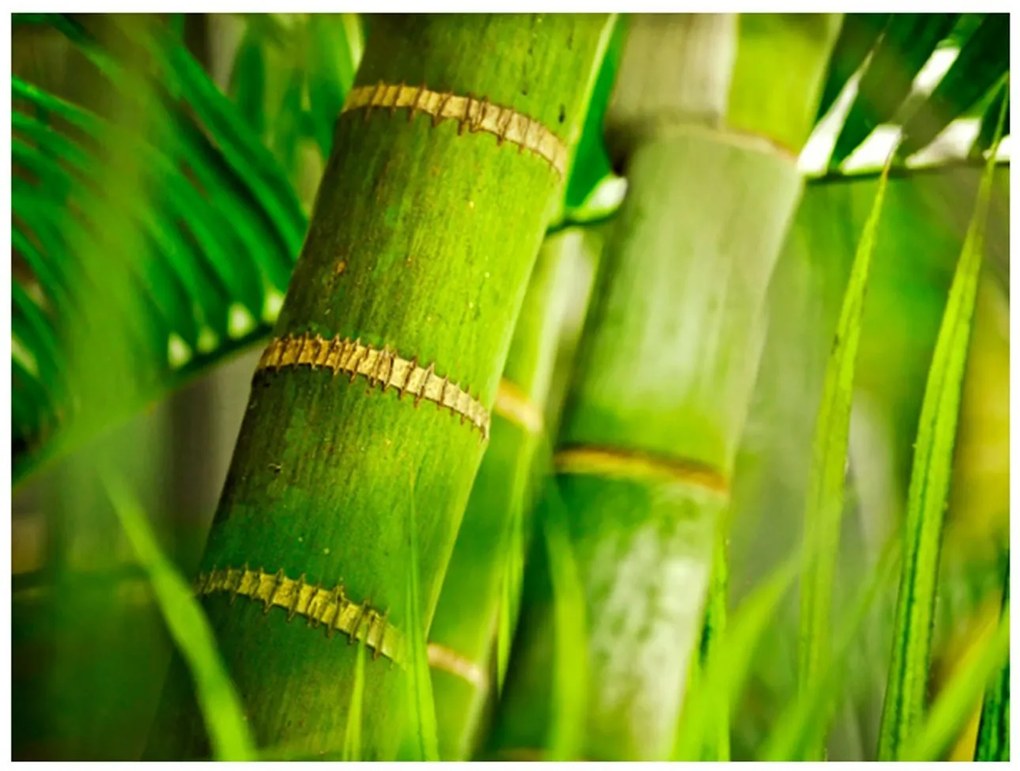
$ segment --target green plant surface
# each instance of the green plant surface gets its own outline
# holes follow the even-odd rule
[[[829,620],[832,603],[835,568],[839,555],[839,535],[844,506],[844,492],[855,369],[871,262],[875,249],[875,240],[887,185],[892,153],[879,180],[872,209],[864,226],[851,269],[823,382],[821,401],[816,422],[804,520],[805,555],[811,555],[803,567],[800,589],[801,597],[798,680],[802,691],[811,687],[827,664],[831,633]],[[821,756],[820,745],[812,755]]]
[[[184,381],[212,362],[246,346],[269,331],[263,319],[268,288],[285,289],[306,221],[281,170],[233,114],[234,109],[172,35],[151,22],[135,23],[137,42],[121,28],[125,21],[78,22],[56,17],[56,22],[121,102],[150,119],[146,124],[118,120],[110,111],[74,104],[14,77],[13,130],[26,144],[16,143],[15,167],[30,172],[15,184],[13,203],[16,239],[45,299],[42,306],[58,331],[56,346],[28,345],[39,372],[21,370],[15,380],[16,414],[24,417],[15,427],[15,481]],[[118,319],[110,324],[112,346],[129,350],[133,363],[115,400],[84,393],[81,382],[57,391],[55,371],[69,367],[73,354],[71,330],[87,325],[92,303],[108,308]],[[86,262],[87,244],[99,244],[92,229],[114,216],[141,248],[107,251],[131,278],[127,286],[108,280]],[[144,167],[144,193],[137,188],[120,194],[106,179],[117,172],[110,164],[109,147],[134,155]],[[130,68],[131,57],[140,57],[172,74],[162,81]],[[47,401],[32,397],[36,378],[43,378]],[[149,313],[135,311],[132,292],[146,299]],[[81,221],[64,207],[83,211]]]
[[[987,94],[995,90],[1006,91],[995,88],[1009,68],[1009,14],[986,14],[981,20],[979,25],[961,46],[959,53],[950,68],[925,101],[905,121],[903,127],[904,136],[901,151],[906,156],[926,146],[953,120],[959,117]],[[998,117],[997,104],[992,104],[986,115],[993,121]]]
[[[1009,675],[1010,671],[1009,654],[1007,650],[1005,661],[986,690],[982,707],[978,733],[974,753],[974,761],[1009,761],[1009,712],[1010,690]],[[1003,605],[1000,626],[1005,626],[1008,630],[1009,585],[1008,552],[1007,553],[1007,567],[1003,584]]]
[[[753,655],[780,603],[792,587],[797,577],[798,560],[795,556],[775,568],[732,612],[724,633],[707,659],[704,668],[687,697],[672,756],[673,760],[690,761],[703,759],[704,749],[713,738],[717,728],[712,723],[715,713],[712,703],[717,700],[731,708],[738,703],[738,697],[750,672]]]
[[[208,728],[214,757],[219,760],[249,760],[254,758],[254,747],[241,702],[219,654],[211,628],[190,588],[161,550],[137,502],[123,482],[108,470],[104,474],[106,488],[120,523],[151,583],[155,596],[174,641],[186,659],[195,683],[202,715]]]
[[[420,561],[420,619],[431,622],[441,582],[488,432],[487,419],[525,289],[526,281],[562,183],[561,170],[537,152],[452,119],[434,119],[410,110],[422,87],[481,99],[534,121],[526,124],[536,142],[552,133],[569,148],[576,140],[592,82],[609,34],[608,18],[589,16],[437,16],[411,19],[375,18],[352,94],[368,99],[415,93],[405,109],[355,107],[351,99],[337,123],[335,140],[303,251],[275,329],[277,335],[361,338],[349,351],[392,351],[450,387],[461,415],[435,404],[447,386],[434,385],[432,401],[420,404],[423,385],[401,399],[401,379],[386,393],[371,387],[375,379],[392,384],[396,369],[335,378],[327,369],[272,365],[258,373],[201,571],[262,566],[291,580],[342,588],[363,611],[365,623],[344,622],[354,637],[370,636],[385,655],[373,659],[366,674],[362,751],[365,759],[394,758],[407,714],[400,642],[409,617],[398,607],[405,591],[402,528],[388,527],[387,512],[404,511],[413,493]],[[349,647],[287,622],[284,610],[265,613],[251,600],[230,603],[225,593],[208,594],[204,600],[260,744],[303,742],[308,752],[338,752],[355,657]],[[164,703],[170,747],[152,748],[153,754],[174,756],[204,754],[202,730],[171,696]],[[475,52],[499,47],[504,55],[480,61]],[[431,97],[419,109],[439,111],[443,102]],[[411,494],[403,479],[415,471]]]
[[[514,625],[525,549],[530,540],[532,503],[536,478],[534,458],[544,426],[543,414],[558,347],[559,327],[575,283],[574,260],[579,238],[569,231],[547,238],[539,253],[517,323],[494,410],[491,440],[473,485],[429,633],[429,643],[434,655],[433,679],[439,725],[440,754],[444,759],[457,760],[469,758],[486,699],[491,697],[493,640],[498,633],[505,662]]]
[[[915,76],[927,62],[938,45],[951,32],[959,14],[893,14],[872,51],[870,59],[860,79],[857,95],[838,134],[830,163],[839,167],[879,124],[890,122],[903,102],[910,93]]]
[[[820,120],[831,108],[852,76],[857,72],[875,45],[888,23],[891,14],[848,13],[844,15],[838,38],[834,45],[816,115],[816,120]]]
[[[571,381],[555,463],[585,598],[589,676],[582,759],[667,758],[672,750],[689,658],[700,634],[716,523],[726,505],[730,471],[754,374],[761,329],[755,325],[772,265],[799,193],[800,180],[791,157],[771,142],[745,136],[746,126],[716,129],[732,98],[746,116],[757,77],[732,84],[733,52],[743,40],[743,27],[730,17],[633,18],[607,120],[607,144],[628,175],[628,191],[610,237]],[[536,580],[525,594],[521,625],[528,637],[517,639],[491,749],[505,757],[542,751],[546,724],[535,706],[552,698],[550,684],[528,669],[552,662],[551,641],[542,635],[558,605],[540,591],[550,584]],[[791,49],[810,53],[805,68],[824,64],[824,43]],[[799,120],[768,122],[766,128],[794,136]],[[791,34],[818,37],[813,25],[796,23]],[[736,55],[739,77],[753,70]],[[798,106],[805,94],[791,89],[790,98]],[[739,232],[726,226],[740,220]]]
[[[412,759],[418,761],[435,761],[439,759],[438,732],[426,641],[426,623],[423,619],[421,610],[420,561],[418,542],[419,523],[414,503],[414,488],[412,483],[408,510],[409,514],[405,521],[405,529],[407,541],[407,589],[404,606],[409,640],[409,675],[407,679],[408,693],[412,718],[410,728],[411,741],[413,746]]]
[[[861,632],[868,613],[872,610],[878,596],[890,587],[897,563],[897,548],[887,548],[879,562],[875,564],[865,584],[845,615],[832,655],[827,657],[812,681],[801,686],[797,696],[776,719],[773,727],[760,752],[760,759],[769,761],[808,760],[819,760],[830,730],[832,717],[839,698],[846,693],[847,678],[852,674],[850,657],[854,647],[859,644]],[[898,546],[898,541],[892,540],[892,547]]]
[[[982,693],[997,672],[1009,659],[1009,607],[1007,602],[995,631],[979,652],[955,673],[953,677],[945,686],[914,734],[903,744],[899,754],[900,759],[911,761],[941,759],[980,699]]]
[[[970,329],[984,249],[985,233],[994,174],[994,151],[987,161],[970,226],[953,279],[926,384],[919,423],[907,505],[903,569],[901,575],[888,685],[886,689],[878,756],[886,760],[898,758],[901,750],[919,728],[924,711],[931,649],[931,631],[945,507],[949,488],[960,398],[970,336]],[[1000,112],[1000,127],[1006,113]]]

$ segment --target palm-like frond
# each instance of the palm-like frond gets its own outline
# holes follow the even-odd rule
[[[308,94],[316,119],[297,120],[286,98],[269,118],[277,141],[271,153],[238,106],[220,91],[168,26],[139,24],[130,34],[116,22],[103,23],[101,31],[70,18],[45,16],[85,54],[85,65],[99,70],[117,105],[146,115],[146,129],[60,97],[19,78],[13,77],[13,245],[16,276],[14,287],[13,437],[15,481],[50,456],[180,384],[195,372],[268,333],[302,241],[308,220],[281,157],[293,157],[297,137],[309,136],[327,153],[330,134],[321,118],[339,111],[356,63],[351,60],[326,69],[319,60],[351,24],[340,17],[314,25],[318,48],[291,70],[288,80],[299,85],[298,99]],[[131,389],[117,382],[118,398],[104,401],[86,397],[72,372],[70,347],[87,323],[89,306],[105,309],[107,330],[118,330],[122,339],[105,342],[129,349]],[[136,188],[111,195],[110,145],[135,158],[141,171]],[[243,106],[266,101],[265,89],[251,83],[251,67],[242,56],[255,45],[251,29],[234,68]],[[97,234],[114,224],[132,231],[139,249],[132,253],[106,248]],[[286,118],[302,125],[283,142],[278,125]],[[131,293],[141,300],[142,308],[132,306]],[[351,56],[351,44],[339,52]]]

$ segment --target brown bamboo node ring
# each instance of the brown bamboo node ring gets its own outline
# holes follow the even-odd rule
[[[631,450],[590,446],[577,446],[563,449],[554,455],[554,464],[557,472],[565,474],[585,474],[621,478],[658,478],[670,482],[698,487],[724,495],[729,495],[729,481],[721,471],[699,461],[688,459],[663,457]]]
[[[494,413],[534,435],[540,435],[544,428],[544,418],[541,410],[535,405],[521,388],[509,380],[501,379],[498,388],[493,408]]]
[[[363,641],[376,657],[380,654],[400,664],[404,659],[404,635],[386,619],[386,615],[364,603],[359,604],[348,597],[342,584],[331,588],[307,582],[303,574],[298,580],[287,577],[281,569],[276,574],[244,567],[240,568],[213,568],[210,572],[200,574],[193,585],[198,596],[229,592],[231,604],[239,596],[264,604],[265,614],[275,606],[286,610],[288,622],[296,615],[304,617],[310,627],[324,626],[329,637],[335,630],[346,634],[350,642]]]
[[[428,662],[431,667],[441,670],[460,678],[480,689],[484,689],[486,685],[485,675],[481,667],[453,649],[438,643],[430,642],[427,647]]]
[[[458,122],[458,133],[462,133],[466,127],[471,133],[483,132],[495,135],[498,144],[509,142],[544,159],[561,178],[565,175],[568,153],[564,142],[541,122],[509,107],[491,103],[485,98],[434,91],[424,86],[411,86],[404,84],[386,84],[381,82],[373,86],[357,86],[349,92],[342,114],[364,108],[367,117],[374,108],[409,110],[409,121],[419,112],[432,116],[433,126],[444,119]]]
[[[396,389],[401,398],[405,392],[415,397],[414,406],[424,399],[450,409],[451,413],[459,415],[462,423],[467,420],[481,432],[483,439],[488,439],[490,427],[490,415],[478,399],[458,384],[436,374],[434,363],[422,368],[415,359],[405,359],[386,347],[379,349],[364,344],[357,340],[335,336],[332,340],[310,334],[290,335],[275,339],[266,347],[255,372],[301,366],[330,369],[335,376],[341,373],[349,374],[352,382],[360,374],[368,379],[370,386],[381,385],[383,391],[391,387]]]

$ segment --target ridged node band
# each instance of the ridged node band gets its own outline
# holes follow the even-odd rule
[[[317,335],[304,334],[287,336],[273,340],[266,348],[255,372],[307,365],[313,369],[324,368],[331,370],[335,376],[341,373],[349,374],[352,381],[359,375],[366,377],[371,385],[381,384],[383,391],[391,387],[396,389],[401,398],[405,392],[415,397],[415,407],[423,399],[447,408],[480,430],[484,439],[489,437],[490,415],[480,401],[459,385],[435,374],[434,364],[422,368],[415,359],[407,360],[388,348],[376,349],[357,340],[334,338],[330,340]]]
[[[312,628],[322,624],[330,636],[335,630],[346,634],[351,642],[362,641],[377,655],[382,655],[399,663],[403,661],[404,651],[403,634],[386,621],[386,616],[365,603],[359,604],[348,598],[342,584],[331,588],[308,583],[303,575],[297,579],[288,578],[281,569],[275,574],[253,569],[246,567],[215,569],[199,575],[195,582],[195,589],[198,596],[229,592],[232,602],[239,596],[265,604],[264,612],[268,613],[273,606],[286,609],[288,621],[296,615],[304,617]]]
[[[366,110],[366,119],[372,108],[409,109],[409,121],[419,112],[432,116],[433,126],[443,120],[453,120],[459,124],[458,131],[485,132],[495,136],[498,143],[508,142],[545,159],[561,179],[565,173],[568,155],[566,146],[561,139],[540,122],[509,107],[490,103],[485,98],[477,99],[472,96],[433,91],[424,86],[411,86],[403,84],[387,84],[381,82],[373,86],[357,86],[350,91],[342,111],[345,113],[360,109]]]

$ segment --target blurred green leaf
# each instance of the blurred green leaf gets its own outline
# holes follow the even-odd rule
[[[990,91],[1009,72],[1009,14],[987,14],[969,38],[964,43],[956,59],[929,96],[906,121],[903,127],[904,135],[901,151],[905,157],[927,146],[951,122],[961,115]],[[997,105],[993,103],[994,117],[998,118]]]
[[[568,217],[572,211],[582,208],[591,194],[602,181],[613,173],[604,140],[603,125],[614,85],[621,54],[626,37],[627,21],[622,15],[617,21],[612,33],[607,50],[596,80],[569,176],[565,196],[565,209]]]
[[[914,79],[956,22],[958,14],[894,14],[872,53],[872,57],[861,77],[858,92],[837,138],[830,165],[838,166],[864,141],[879,124],[890,122],[912,89]]]
[[[1009,608],[1007,603],[995,631],[991,637],[981,648],[979,654],[971,658],[956,672],[937,698],[926,719],[919,727],[916,734],[905,743],[899,755],[902,759],[910,761],[924,760],[929,761],[943,759],[943,754],[957,737],[963,725],[973,712],[982,692],[995,673],[1009,659]]]
[[[877,187],[873,204],[860,236],[843,300],[834,340],[827,364],[814,436],[811,466],[804,517],[806,556],[801,583],[798,683],[802,691],[809,689],[826,667],[831,636],[830,619],[835,571],[839,556],[839,535],[844,506],[845,476],[857,356],[870,269],[892,158],[891,153]],[[820,754],[820,745],[808,757]]]
[[[952,469],[954,444],[979,274],[981,269],[995,163],[991,154],[981,180],[974,211],[953,280],[928,375],[919,421],[907,505],[904,553],[888,681],[880,731],[879,758],[885,760],[897,759],[908,741],[913,741],[923,717],[931,651],[931,637],[944,515]],[[1004,113],[1000,113],[997,137],[1001,137]]]
[[[819,104],[816,121],[824,117],[843,90],[847,82],[859,68],[878,41],[890,18],[890,14],[849,13],[844,15],[842,26],[829,62],[829,68]]]
[[[103,476],[106,489],[118,519],[151,583],[155,597],[171,634],[192,674],[199,705],[208,730],[215,757],[222,760],[249,760],[255,757],[254,744],[245,719],[241,701],[220,657],[213,632],[191,588],[161,551],[144,514],[128,489],[118,477],[107,471]]]
[[[975,761],[1009,761],[1009,730],[1010,672],[1009,655],[1007,651],[1006,659],[986,691],[982,708],[974,756]],[[1003,585],[1003,597],[1000,627],[1004,625],[1008,630],[1009,586],[1009,560],[1007,551],[1006,558],[1006,567]]]
[[[425,624],[421,610],[423,601],[420,595],[419,557],[417,536],[418,530],[412,483],[409,511],[406,521],[406,528],[408,549],[406,607],[410,660],[410,670],[408,680],[413,733],[417,756],[416,761],[438,761],[439,757],[435,705],[432,693],[431,674],[428,661]]]

